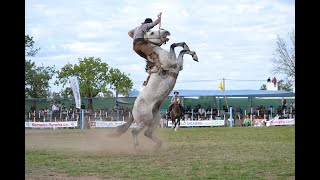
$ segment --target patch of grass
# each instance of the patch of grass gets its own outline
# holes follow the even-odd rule
[[[177,132],[171,129],[159,129],[154,133],[164,141],[167,147],[159,152],[127,153],[118,153],[98,151],[77,151],[67,150],[62,146],[67,142],[81,142],[85,136],[93,136],[102,132],[109,131],[111,129],[95,129],[81,130],[73,129],[51,130],[26,130],[26,148],[25,173],[48,173],[53,172],[66,174],[70,176],[87,176],[88,174],[93,176],[108,179],[295,179],[295,130],[294,126],[279,126],[275,127],[243,127],[183,128]],[[133,144],[130,129],[125,135],[129,138],[128,142]],[[141,131],[138,138],[141,139],[146,139]],[[55,143],[54,149],[53,147],[51,143]]]

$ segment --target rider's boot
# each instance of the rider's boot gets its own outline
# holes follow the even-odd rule
[[[150,61],[155,64],[153,65],[156,65],[156,67],[160,68],[161,66],[158,54],[154,52],[150,54],[150,58],[151,60]]]

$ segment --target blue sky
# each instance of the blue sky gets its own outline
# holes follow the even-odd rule
[[[155,0],[151,1],[139,0],[121,0],[117,1],[103,0],[27,0],[25,6],[25,34],[32,36],[35,42],[34,46],[41,49],[35,57],[25,58],[35,61],[37,65],[55,66],[58,71],[67,63],[78,64],[78,58],[91,57],[99,58],[110,66],[116,68],[129,75],[133,82],[133,89],[139,90],[143,82],[149,76],[145,71],[145,61],[132,50],[132,39],[128,36],[127,32],[140,24],[148,17],[155,20],[158,13],[162,11],[162,18],[161,27],[171,32],[169,42],[161,47],[167,51],[172,43],[186,42],[191,50],[196,51],[199,62],[193,61],[190,55],[184,56],[184,68],[179,75],[174,89],[199,90],[217,90],[221,81],[225,78],[226,89],[232,90],[251,89],[258,90],[266,81],[268,77],[276,76],[278,80],[283,79],[282,75],[271,74],[273,53],[275,52],[277,35],[287,39],[288,33],[295,29],[295,0],[196,0]],[[52,91],[58,92],[62,88],[53,86],[53,79],[51,83]],[[176,47],[176,52],[182,50]],[[159,29],[158,25],[153,29]]]

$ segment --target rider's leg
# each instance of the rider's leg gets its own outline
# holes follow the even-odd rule
[[[150,61],[156,65],[158,67],[160,67],[161,66],[158,54],[153,51],[153,47],[152,47],[146,43],[141,41],[141,42],[136,43],[133,48],[136,52],[138,51],[143,53],[147,56],[150,56]]]
[[[144,42],[140,42],[136,43],[133,47],[133,49],[138,55],[146,60],[146,65],[145,70],[147,71],[150,66],[151,66],[153,65],[149,62],[147,57],[145,53],[141,51],[141,44]]]
[[[170,112],[172,109],[173,103],[171,103],[168,108],[168,112]]]
[[[133,49],[138,55],[147,60],[147,58],[146,54],[142,51],[141,50],[141,44],[142,46],[143,42],[137,42],[133,47]]]

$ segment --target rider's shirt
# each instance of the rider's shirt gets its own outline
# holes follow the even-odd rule
[[[183,99],[179,96],[172,96],[171,101],[171,103],[177,102],[183,106],[184,106],[182,100]]]
[[[133,39],[142,38],[144,38],[144,32],[147,32],[148,31],[156,25],[156,23],[154,22],[150,22],[152,23],[145,23],[140,26],[137,27],[129,31],[132,33],[133,33]]]

